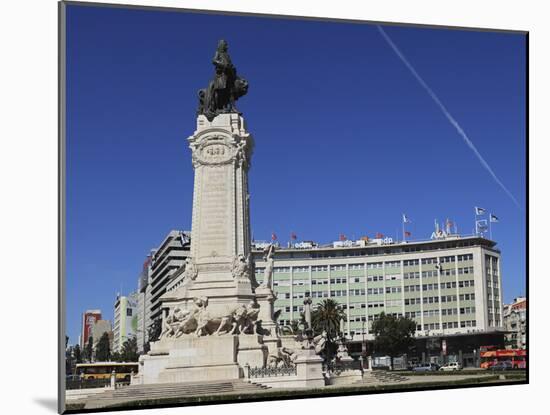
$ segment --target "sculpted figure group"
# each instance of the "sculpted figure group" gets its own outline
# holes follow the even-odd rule
[[[207,308],[208,302],[208,298],[193,298],[194,305],[189,309],[183,309],[175,306],[163,321],[163,329],[161,334],[161,338],[177,338],[183,335],[194,335],[198,337],[206,335],[241,334],[257,334],[259,325],[258,316],[260,308],[256,302],[252,301],[247,305],[240,305],[228,307],[226,312],[219,313],[215,313]]]
[[[243,254],[239,254],[234,257],[232,268],[232,274],[235,279],[250,279],[250,254],[246,258]]]

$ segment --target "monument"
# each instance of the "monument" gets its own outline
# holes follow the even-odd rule
[[[157,383],[239,379],[243,378],[243,367],[265,367],[270,356],[279,356],[281,345],[273,318],[273,303],[276,298],[271,287],[274,245],[269,246],[264,253],[268,264],[261,285],[256,282],[250,255],[251,250],[248,175],[255,140],[247,130],[244,119],[235,106],[236,100],[247,93],[248,81],[238,76],[229,56],[227,43],[221,39],[213,60],[214,76],[206,88],[200,90],[196,129],[188,141],[191,150],[194,178],[191,251],[186,263],[182,282],[161,297],[163,310],[162,333],[159,340],[151,343],[151,351],[140,359],[139,382],[144,383]]]

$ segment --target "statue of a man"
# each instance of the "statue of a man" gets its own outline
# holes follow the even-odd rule
[[[273,244],[269,244],[264,250],[264,256],[263,258],[266,263],[266,267],[264,273],[264,278],[262,283],[262,287],[271,288],[271,286],[274,264],[274,257],[275,247]]]
[[[235,106],[235,101],[240,97],[246,94],[248,89],[248,82],[244,79],[237,76],[237,71],[231,60],[228,51],[228,44],[224,39],[220,40],[214,57],[212,61],[215,68],[214,78],[209,84],[207,88],[198,91],[199,103],[198,113],[205,115],[211,122],[216,115],[223,113],[238,112]]]

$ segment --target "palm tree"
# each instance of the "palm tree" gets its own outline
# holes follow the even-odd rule
[[[316,335],[320,334],[324,331],[326,331],[329,341],[338,338],[340,334],[340,321],[346,321],[346,314],[341,307],[335,300],[329,299],[325,299],[317,305],[311,314],[313,330]]]

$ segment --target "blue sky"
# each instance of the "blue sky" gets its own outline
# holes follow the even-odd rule
[[[186,139],[195,129],[196,90],[206,86],[214,71],[211,62],[219,38],[227,39],[233,63],[250,84],[249,93],[237,103],[257,143],[250,172],[251,221],[254,238],[268,240],[274,231],[284,244],[292,231],[301,239],[328,242],[337,239],[340,233],[357,238],[379,232],[394,237],[401,227],[401,213],[409,215],[413,239],[429,239],[435,219],[453,219],[461,233],[473,232],[474,206],[481,206],[501,218],[492,231],[501,251],[505,302],[525,292],[525,199],[526,195],[525,110],[525,36],[517,34],[384,26],[386,32],[449,110],[503,183],[524,208],[520,210],[490,176],[439,109],[372,25],[92,7],[69,5],[67,16],[67,325],[71,343],[78,341],[81,313],[88,308],[101,308],[105,318],[112,319],[115,293],[134,291],[144,258],[171,229],[191,229],[193,171]]]

